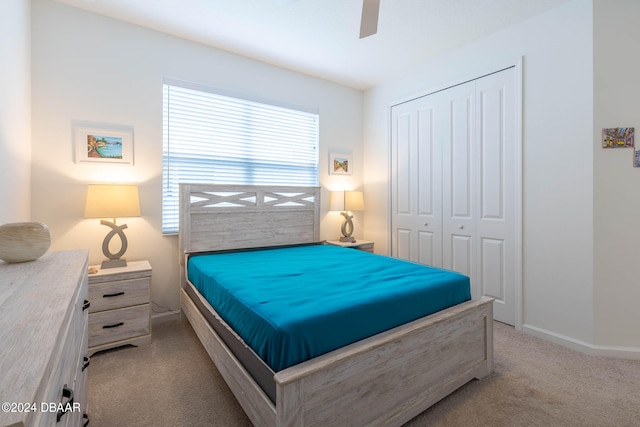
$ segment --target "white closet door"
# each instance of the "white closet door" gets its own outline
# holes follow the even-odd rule
[[[442,267],[442,219],[441,144],[437,140],[440,136],[435,124],[444,114],[443,96],[433,95],[392,107],[392,186],[392,256],[438,267]]]
[[[475,83],[474,81],[448,89],[442,93],[446,94],[447,116],[444,121],[438,123],[444,133],[442,150],[443,198],[443,267],[470,276],[473,291],[473,285],[476,281],[477,264],[475,246],[475,219],[477,215],[475,186],[476,162],[478,148],[475,143]]]
[[[477,153],[474,192],[477,196],[476,204],[477,211],[475,236],[477,240],[478,268],[473,289],[476,295],[485,295],[495,298],[494,309],[494,318],[511,325],[515,324],[516,255],[517,188],[516,129],[515,113],[516,87],[515,70],[511,68],[485,77],[476,81],[476,103]]]
[[[519,261],[518,254],[517,217],[518,183],[516,123],[516,70],[511,68],[497,73],[392,107],[391,115],[392,210],[391,214],[392,256],[460,272],[470,277],[473,299],[485,295],[495,298],[494,319],[514,325],[516,316],[515,293]]]

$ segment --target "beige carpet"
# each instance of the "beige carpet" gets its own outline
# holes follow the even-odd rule
[[[547,427],[568,426],[592,427],[613,426],[640,427],[640,362],[590,357],[517,332],[512,328],[496,322],[494,335],[495,347],[495,372],[481,381],[472,381],[410,422],[407,426],[543,426]],[[152,345],[135,348],[125,347],[94,355],[89,370],[89,404],[90,426],[247,426],[251,425],[186,321],[175,316],[154,321]]]

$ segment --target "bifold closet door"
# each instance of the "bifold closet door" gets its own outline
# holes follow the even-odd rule
[[[475,230],[477,254],[476,294],[494,297],[494,319],[514,326],[516,318],[515,297],[517,267],[516,246],[520,240],[517,234],[517,203],[519,191],[516,184],[520,182],[517,157],[516,118],[516,75],[514,67],[500,72],[490,75],[476,81],[476,144],[478,151],[476,160],[477,168],[475,172],[476,215]]]
[[[391,238],[392,256],[442,268],[442,190],[441,157],[442,137],[436,123],[445,116],[446,97],[435,94],[392,107],[392,191],[392,234]]]
[[[392,256],[460,272],[470,277],[473,298],[485,295],[495,298],[494,318],[509,324],[515,324],[516,226],[516,161],[515,114],[516,110],[515,70],[511,68],[497,73],[392,107],[391,112],[391,209]]]
[[[478,148],[476,144],[474,119],[476,107],[475,98],[475,80],[449,89],[443,92],[446,96],[446,117],[438,124],[442,135],[442,154],[443,234],[443,267],[470,276],[473,292],[477,279],[475,241],[476,235],[475,222],[477,214],[475,190]]]

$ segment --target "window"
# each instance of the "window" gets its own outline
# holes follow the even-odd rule
[[[219,91],[193,84],[165,79],[163,94],[163,201],[162,227],[163,235],[178,232],[179,216],[179,183],[204,183],[223,184],[315,186],[318,182],[318,140],[319,118],[317,113],[294,108],[232,97]]]

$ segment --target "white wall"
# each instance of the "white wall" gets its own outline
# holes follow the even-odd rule
[[[376,250],[387,254],[389,230],[389,192],[387,179],[389,159],[388,125],[389,105],[397,100],[480,76],[523,60],[523,306],[523,329],[570,345],[587,346],[593,341],[593,107],[592,9],[590,0],[575,0],[436,60],[408,70],[402,75],[365,93],[365,195],[367,199],[367,215],[365,223],[365,238],[376,241]]]
[[[595,342],[606,347],[632,346],[640,347],[640,310],[637,305],[640,300],[640,283],[637,266],[640,255],[640,169],[632,166],[633,149],[601,149],[601,128],[614,127],[636,127],[636,146],[640,147],[640,117],[638,69],[640,62],[636,53],[640,32],[637,22],[640,15],[640,3],[632,0],[605,1],[597,0],[594,4],[594,26],[595,40],[594,47],[595,81],[594,104],[595,117],[594,132],[594,186],[596,211],[594,220],[595,238]]]
[[[222,51],[103,17],[47,0],[34,0],[32,30],[33,56],[33,215],[48,224],[52,232],[52,249],[90,248],[90,263],[98,263],[102,260],[101,242],[109,230],[97,221],[83,219],[86,185],[90,183],[109,182],[139,183],[142,217],[127,219],[128,259],[149,259],[153,267],[152,296],[156,311],[179,309],[179,278],[177,236],[161,236],[162,116],[162,82],[164,76],[201,83],[262,98],[319,109],[320,113],[320,183],[326,189],[357,188],[362,186],[362,93],[353,89],[281,69]],[[73,120],[134,126],[135,162],[133,166],[119,165],[75,164],[71,129]],[[354,154],[354,175],[347,177],[328,176],[328,159],[330,150]],[[339,230],[339,214],[331,212],[325,215],[321,224],[321,239],[335,238]],[[323,191],[323,213],[328,210],[328,191]]]
[[[30,221],[30,190],[31,122],[31,86],[30,33],[30,0],[4,0],[0,14],[0,223]]]

